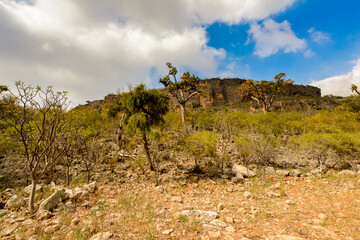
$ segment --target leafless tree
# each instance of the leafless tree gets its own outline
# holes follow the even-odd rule
[[[11,97],[14,101],[8,102],[6,123],[17,137],[23,146],[27,169],[31,179],[32,185],[29,202],[29,211],[34,214],[34,202],[36,185],[39,180],[57,161],[63,154],[65,150],[59,139],[66,129],[69,122],[66,116],[69,104],[66,92],[54,92],[50,86],[44,90],[39,87],[26,86],[24,83],[16,82],[16,92],[9,91]]]

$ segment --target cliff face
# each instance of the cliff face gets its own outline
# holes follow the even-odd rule
[[[187,105],[189,107],[199,107],[197,106],[207,107],[236,104],[241,102],[239,95],[237,90],[240,85],[246,81],[245,79],[233,78],[222,79],[216,78],[209,79],[201,80],[207,83],[207,88],[205,89],[206,95],[205,97],[196,96],[191,99]],[[321,97],[321,90],[316,87],[305,85],[298,85],[294,84],[286,90],[285,96],[306,96]],[[102,100],[89,101],[85,104],[79,106],[86,107],[92,107],[99,110],[99,111],[103,111],[104,104],[113,102],[119,99],[119,95],[113,94],[109,94]],[[179,106],[176,100],[172,96],[170,99],[170,108],[175,108]]]
[[[230,105],[240,103],[241,101],[237,90],[240,85],[246,81],[246,79],[233,78],[221,79],[217,78],[208,79],[202,80],[207,83],[207,87],[204,91],[207,93],[205,97],[201,97],[197,96],[190,100],[190,105],[194,107],[199,106],[205,107],[209,107],[223,105]],[[294,84],[287,89],[284,96],[306,96],[321,97],[321,90],[316,87],[305,85],[298,85]],[[175,99],[172,98],[170,102],[170,107],[175,107],[178,105]]]

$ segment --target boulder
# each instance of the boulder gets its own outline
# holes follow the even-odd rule
[[[286,177],[290,175],[290,171],[286,170],[276,170],[276,173],[277,175]]]
[[[66,196],[65,191],[64,189],[60,190],[59,190],[54,193],[49,197],[43,201],[40,205],[39,209],[48,210],[46,211],[51,211],[57,207],[57,206],[65,197]]]
[[[98,188],[97,184],[95,181],[90,183],[86,185],[85,186],[85,190],[89,192],[90,193],[95,193],[95,192]]]
[[[339,172],[339,175],[356,176],[358,174],[354,171],[350,170],[343,170]]]
[[[15,211],[19,209],[21,207],[26,205],[26,204],[25,200],[21,197],[15,194],[16,195],[14,195],[6,202],[5,207],[7,209],[11,210],[15,210]]]
[[[268,166],[267,168],[266,166],[264,170],[266,175],[272,176],[276,174],[275,169],[272,167]]]
[[[317,174],[326,173],[328,169],[327,168],[326,166],[319,166],[319,167],[311,171],[312,174]]]
[[[249,178],[250,177],[254,177],[256,175],[254,171],[251,170],[246,167],[236,164],[234,164],[232,170],[233,174],[235,174],[235,176],[240,178],[243,177]]]

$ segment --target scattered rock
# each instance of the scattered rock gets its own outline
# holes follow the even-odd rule
[[[256,175],[254,171],[252,171],[246,167],[236,164],[234,164],[232,170],[232,171],[235,175],[237,177],[241,178],[241,176],[248,178],[250,177],[254,177]]]
[[[171,196],[171,201],[181,203],[183,202],[182,198],[177,196],[173,196],[172,198]]]
[[[215,226],[215,227],[219,227],[223,228],[227,226],[228,225],[224,222],[220,220],[216,219],[213,220],[209,222],[211,223],[208,224]]]
[[[65,204],[65,208],[66,208],[68,213],[74,213],[76,211],[76,207],[75,206],[71,201],[67,201]]]
[[[300,177],[302,173],[301,172],[299,169],[293,169],[291,172],[291,176],[296,177]]]
[[[59,203],[64,199],[65,195],[65,190],[63,189],[61,190],[59,190],[54,193],[49,197],[43,201],[40,205],[39,209],[41,209],[51,211],[56,208]]]
[[[73,216],[71,223],[73,225],[77,225],[80,221],[80,220],[79,216],[75,215],[76,216]]]
[[[228,223],[233,223],[234,221],[234,219],[232,217],[228,216],[229,217],[225,217],[225,221]]]
[[[110,232],[101,232],[91,237],[90,240],[106,240],[110,239],[110,238],[113,234]]]
[[[212,239],[217,239],[221,237],[221,235],[220,231],[209,231],[208,234],[211,240]]]
[[[96,193],[94,192],[98,189],[97,182],[95,181],[90,183],[86,185],[85,185],[84,189],[90,193]]]
[[[38,220],[45,220],[51,218],[53,216],[50,211],[43,209],[39,209],[37,213],[36,214]]]
[[[328,169],[327,168],[326,166],[319,166],[319,167],[311,171],[312,174],[319,174],[326,173]]]
[[[17,227],[9,227],[11,228],[6,228],[0,231],[0,237],[6,237],[9,236],[15,232],[16,228]],[[4,238],[0,238],[2,239]]]
[[[203,219],[204,218],[209,218],[214,219],[219,217],[217,216],[219,216],[217,212],[210,211],[196,210],[185,210],[181,212],[178,212],[175,214],[177,217],[181,215],[188,216],[193,216],[198,217]]]
[[[0,210],[0,217],[7,215],[11,213],[9,210],[1,209]]]
[[[24,192],[26,195],[30,195],[32,187],[32,185],[28,185],[28,186],[24,188]],[[38,193],[43,191],[43,185],[41,184],[37,184],[36,187],[35,193]]]
[[[340,175],[352,176],[356,176],[358,174],[354,171],[350,170],[343,170],[338,173]]]
[[[156,188],[155,188],[158,192],[162,193],[166,193],[166,191],[165,187],[161,186],[156,186]]]
[[[220,211],[224,209],[225,207],[226,206],[222,203],[219,203],[217,206],[218,211]]]
[[[264,170],[266,175],[272,176],[276,174],[275,169],[272,167],[268,166],[267,168],[266,166]]]
[[[238,175],[238,176],[232,178],[231,181],[234,183],[243,183],[244,181],[244,177],[242,175]]]
[[[285,201],[286,204],[291,205],[295,205],[295,202],[293,200],[289,199]]]
[[[247,198],[251,198],[252,197],[252,193],[247,191],[244,192],[244,197]]]
[[[319,219],[324,220],[327,218],[327,215],[323,213],[320,213],[318,216]]]
[[[81,197],[80,195],[79,200],[84,201],[85,200],[89,200],[90,198],[90,193],[88,191],[84,191],[81,193]]]
[[[232,233],[236,231],[234,227],[232,226],[227,226],[225,229],[226,232],[231,232]]]
[[[277,192],[272,191],[268,191],[267,190],[266,195],[270,197],[274,197],[278,198],[281,197],[281,194]]]
[[[59,225],[53,225],[49,226],[44,229],[44,233],[48,234],[52,234],[58,230],[59,230],[61,226]]]
[[[164,235],[168,235],[172,233],[173,231],[173,229],[169,229],[165,230],[161,233]]]
[[[272,240],[306,240],[303,238],[294,236],[286,235],[275,235],[277,236],[272,236],[265,239]]]
[[[26,204],[25,200],[21,197],[15,194],[7,201],[5,205],[5,209],[7,209],[15,211],[26,205]]]
[[[276,173],[277,175],[286,177],[290,175],[290,171],[286,170],[276,170]]]

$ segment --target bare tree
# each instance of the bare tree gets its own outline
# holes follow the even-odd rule
[[[67,110],[69,103],[65,92],[54,92],[50,86],[43,91],[39,86],[35,87],[27,86],[20,82],[16,82],[16,93],[9,91],[11,97],[15,101],[8,102],[6,123],[13,131],[23,146],[27,169],[32,181],[32,185],[29,202],[29,211],[34,214],[34,202],[36,186],[38,181],[57,161],[64,154],[64,148],[59,140],[59,136],[65,131],[69,122],[66,118]]]

